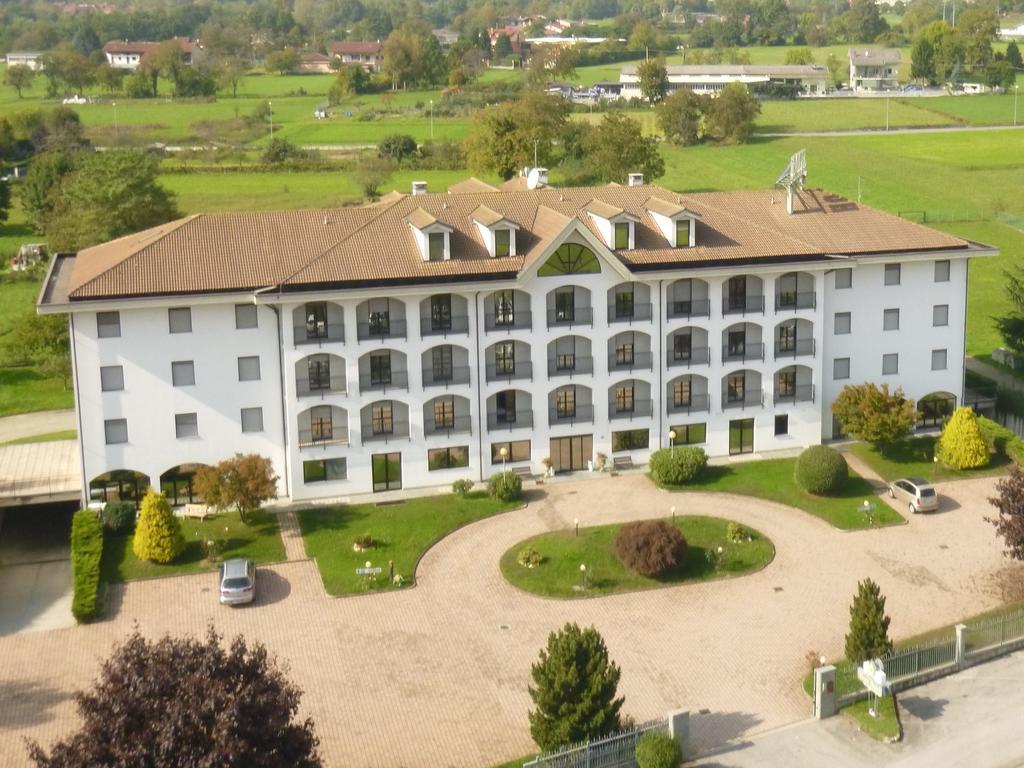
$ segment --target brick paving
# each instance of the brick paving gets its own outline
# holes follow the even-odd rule
[[[285,509],[278,512],[278,518],[280,530],[286,553],[286,561],[306,560],[307,556],[295,512],[291,509]]]
[[[90,626],[0,638],[0,765],[25,765],[23,737],[38,738],[45,744],[74,727],[76,721],[70,693],[94,678],[100,661],[136,621],[144,634],[202,632],[209,621],[228,637],[238,633],[263,642],[289,665],[292,678],[304,689],[303,710],[315,719],[327,766],[485,766],[532,751],[527,722],[529,668],[550,631],[569,620],[598,626],[621,670],[626,712],[641,721],[679,707],[709,711],[692,719],[695,743],[703,749],[808,717],[811,705],[798,688],[807,649],[834,656],[841,652],[850,599],[860,578],[875,577],[887,596],[893,634],[909,635],[999,604],[999,578],[1006,566],[991,526],[984,521],[994,478],[943,485],[942,511],[884,530],[843,533],[798,510],[744,497],[700,493],[666,494],[640,476],[604,476],[534,489],[527,508],[473,524],[444,539],[421,560],[417,588],[377,595],[334,599],[325,597],[312,561],[290,562],[261,570],[258,604],[234,610],[217,605],[214,574],[132,583],[111,589],[112,618]],[[575,516],[585,525],[665,515],[673,504],[679,514],[714,514],[757,527],[776,543],[777,557],[765,570],[747,577],[595,599],[565,601],[528,596],[505,583],[497,567],[500,554],[521,539],[543,531],[570,527]]]

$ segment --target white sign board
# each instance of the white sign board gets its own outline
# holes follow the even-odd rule
[[[877,660],[865,661],[861,667],[857,669],[858,678],[868,691],[878,696],[885,696],[889,691],[889,686],[884,669],[884,666],[880,660],[876,659]]]

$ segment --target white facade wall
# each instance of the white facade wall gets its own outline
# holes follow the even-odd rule
[[[899,386],[914,400],[932,392],[949,392],[961,399],[967,260],[953,258],[948,282],[935,283],[935,257],[893,256],[902,265],[900,286],[884,286],[884,260],[852,261],[852,288],[835,289],[835,262],[722,268],[639,275],[636,303],[652,303],[650,318],[609,323],[609,290],[628,279],[598,254],[602,273],[552,277],[526,276],[517,283],[462,284],[260,296],[257,301],[280,308],[281,338],[272,306],[260,306],[258,330],[235,330],[234,296],[192,304],[192,333],[169,334],[166,303],[121,306],[121,337],[97,339],[95,311],[74,312],[74,346],[85,477],[116,469],[139,470],[156,483],[161,473],[181,463],[211,463],[237,452],[257,452],[270,457],[281,480],[280,495],[294,499],[339,498],[371,491],[371,455],[400,451],[403,488],[449,486],[455,478],[486,479],[501,465],[492,463],[492,442],[531,440],[529,468],[539,474],[553,437],[592,435],[594,451],[613,457],[612,432],[620,430],[649,429],[648,448],[628,452],[635,464],[645,462],[653,449],[667,445],[670,427],[706,423],[705,449],[713,456],[730,453],[730,421],[753,418],[753,451],[761,452],[812,445],[832,436],[831,402],[844,384],[871,381]],[[420,302],[445,291],[467,301],[468,332],[421,336]],[[470,371],[469,383],[424,388],[421,362],[425,351],[442,343],[464,348]],[[345,339],[297,344],[294,329],[306,301],[328,301],[342,308]],[[409,384],[382,391],[361,391],[359,358],[375,349],[390,349],[404,355]],[[344,359],[345,391],[300,396],[295,366],[318,352]],[[299,419],[312,405],[332,405],[346,410],[348,440],[300,447]],[[468,399],[472,431],[441,435],[424,435],[424,403],[443,393]],[[533,379],[486,382],[487,348],[499,340],[516,340],[529,347]],[[368,441],[362,431],[361,411],[382,398],[402,403],[408,408],[409,436]],[[485,316],[493,311],[492,292],[513,287],[530,295],[531,329],[485,331]],[[548,344],[570,333],[589,340],[594,372],[548,378]],[[625,329],[649,334],[653,364],[650,370],[609,371],[608,340]],[[366,322],[364,301],[388,297],[395,321],[395,302],[404,302],[405,331],[396,338],[357,340],[357,324]],[[533,424],[487,430],[488,398],[510,387],[532,396]],[[569,284],[588,290],[593,322],[582,319],[570,327],[548,327],[548,293]],[[590,388],[594,418],[569,424],[549,424],[549,394],[570,382]],[[686,372],[708,378],[709,410],[668,414],[667,384]],[[684,277],[707,281],[711,317],[668,317],[671,285]],[[709,363],[686,368],[670,365],[672,331],[688,326],[707,332]],[[723,362],[724,331],[743,321],[759,327],[765,359]],[[636,398],[653,400],[652,415],[613,420],[609,414],[609,388],[626,378],[639,381]],[[763,400],[743,407],[724,408],[723,381],[728,374],[745,369],[760,375]],[[775,326],[795,317],[813,338],[813,353],[775,359]],[[764,295],[764,310],[723,316],[723,298],[729,277],[748,274],[748,296]],[[814,301],[800,308],[776,308],[776,283],[783,274],[797,271],[813,289]],[[801,365],[798,386],[810,382],[814,398],[776,403],[775,373],[791,364]],[[346,458],[347,479],[303,483],[304,460]],[[469,467],[428,471],[427,449],[450,446],[469,446]],[[124,365],[125,391],[100,393],[99,366]],[[124,445],[104,445],[103,419],[126,417],[130,441]],[[200,437],[177,441],[174,430],[174,413],[197,412]],[[171,361],[195,360],[196,386],[171,387]],[[263,407],[264,432],[257,435],[240,433],[240,407]],[[238,382],[237,356],[260,355],[262,377],[258,382]],[[883,309],[900,308],[900,331],[882,332]],[[883,377],[881,355],[890,351],[899,354],[899,373]],[[932,305],[949,304],[948,326],[932,328]],[[851,334],[834,334],[834,313],[851,312]],[[850,357],[850,379],[834,380],[833,359]],[[931,371],[931,350],[947,349],[946,369]],[[789,415],[787,434],[775,435],[778,414]]]

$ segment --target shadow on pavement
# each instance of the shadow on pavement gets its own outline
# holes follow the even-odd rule
[[[5,709],[5,716],[0,725],[0,729],[18,729],[37,725],[53,720],[51,709],[71,698],[73,694],[29,681],[0,682],[0,700],[9,701],[17,701],[18,705],[12,708]]]
[[[273,604],[285,599],[290,594],[291,588],[290,582],[279,574],[266,568],[257,569],[257,593],[253,605],[260,606]]]
[[[947,704],[950,703],[945,699],[933,699],[923,696],[912,696],[910,697],[900,697],[900,709],[918,719],[923,720],[931,720],[940,717],[943,713]]]
[[[706,714],[691,714],[690,723],[690,731],[691,751],[703,752],[714,750],[723,753],[744,748],[750,742],[744,742],[726,746],[727,743],[739,738],[761,723],[761,719],[758,715],[747,712],[710,712]]]

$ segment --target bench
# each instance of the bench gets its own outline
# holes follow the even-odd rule
[[[210,514],[209,507],[205,504],[198,504],[188,503],[182,507],[179,514],[183,517],[194,518],[198,518],[201,520],[205,520]]]
[[[522,480],[527,480],[531,478],[532,474],[529,466],[510,467],[508,471],[509,471],[516,475]]]
[[[617,474],[619,471],[629,469],[633,467],[633,463],[631,457],[627,456],[619,456],[617,457],[613,457],[612,462],[612,474]]]

